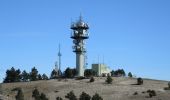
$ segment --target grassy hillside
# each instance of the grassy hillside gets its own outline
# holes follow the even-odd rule
[[[142,85],[135,85],[136,81],[136,79],[132,78],[118,77],[114,77],[113,79],[113,83],[111,84],[106,84],[105,81],[106,77],[95,77],[95,81],[91,83],[89,83],[89,79],[79,80],[71,79],[53,80],[28,82],[10,83],[0,84],[0,91],[2,92],[0,97],[5,99],[8,98],[8,100],[14,100],[16,93],[15,91],[10,91],[13,89],[17,87],[21,87],[24,93],[25,100],[32,100],[32,91],[36,88],[41,92],[45,93],[49,100],[56,100],[56,97],[59,96],[63,98],[65,100],[65,95],[72,90],[73,90],[77,97],[84,91],[92,96],[96,93],[100,94],[103,98],[105,100],[169,100],[170,96],[170,92],[169,90],[165,91],[163,87],[167,87],[168,82],[164,81],[145,79],[144,80],[144,84]],[[146,92],[148,89],[155,90],[157,95],[151,98],[150,99],[147,92]],[[137,95],[134,95],[135,92],[137,92]]]

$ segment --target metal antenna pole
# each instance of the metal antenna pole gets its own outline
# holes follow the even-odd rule
[[[61,68],[60,70],[61,66],[61,55],[62,57],[60,50],[60,43],[59,46],[59,50],[58,54],[59,60],[59,71],[58,69],[60,75]]]

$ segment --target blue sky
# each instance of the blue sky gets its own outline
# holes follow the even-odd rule
[[[170,66],[170,18],[170,0],[47,0],[1,0],[0,3],[0,81],[2,81],[5,76],[5,71],[13,66],[29,72],[34,65],[38,69],[40,73],[46,73],[49,75],[54,66],[54,62],[57,60],[58,44],[61,43],[62,61],[62,71],[67,67],[75,67],[75,55],[72,51],[72,41],[70,38],[70,32],[71,34],[70,25],[71,21],[76,21],[81,13],[83,15],[83,19],[89,24],[90,28],[89,32],[91,37],[87,41],[88,68],[91,68],[91,63],[97,63],[99,58],[99,62],[103,62],[103,57],[105,63],[112,69],[123,68],[127,72],[131,71],[133,73],[137,76],[165,80],[170,80],[170,72],[169,74]]]

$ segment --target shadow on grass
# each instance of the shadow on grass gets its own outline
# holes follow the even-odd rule
[[[170,90],[170,88],[169,87],[165,87],[164,90]]]
[[[141,84],[129,84],[132,85],[143,85]]]

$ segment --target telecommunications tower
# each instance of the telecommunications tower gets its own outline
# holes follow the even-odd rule
[[[72,34],[71,32],[71,37],[73,40],[74,45],[73,48],[73,52],[77,53],[76,54],[76,64],[77,76],[84,76],[84,69],[86,65],[85,62],[85,55],[86,51],[85,46],[85,39],[88,39],[89,37],[88,31],[89,27],[87,23],[86,23],[82,20],[82,16],[81,15],[78,21],[71,24]]]

